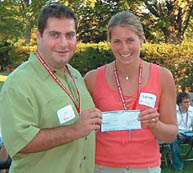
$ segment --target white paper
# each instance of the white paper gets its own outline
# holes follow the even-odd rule
[[[101,130],[102,132],[111,131],[124,130],[128,130],[141,129],[141,123],[138,119],[138,116],[140,112],[139,110],[127,110],[123,111],[117,111],[103,112],[102,115],[102,121]]]

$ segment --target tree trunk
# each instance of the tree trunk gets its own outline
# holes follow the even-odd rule
[[[31,31],[32,27],[31,24],[27,24],[24,37],[25,41],[25,45],[29,44],[30,42],[31,35]]]

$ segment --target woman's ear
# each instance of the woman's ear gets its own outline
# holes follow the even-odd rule
[[[142,38],[144,44],[146,41],[145,34],[143,33]]]
[[[144,33],[143,33],[141,37],[141,47],[144,42],[145,44],[146,39]]]

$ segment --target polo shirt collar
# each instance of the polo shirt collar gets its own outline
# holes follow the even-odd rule
[[[39,60],[36,54],[37,53],[30,53],[30,55],[29,60],[31,64],[32,62],[33,67],[38,74],[43,80],[47,79],[50,75],[49,73],[42,64]],[[53,72],[58,75],[62,75],[61,72],[57,69],[53,69]]]

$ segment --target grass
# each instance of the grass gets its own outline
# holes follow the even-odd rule
[[[169,165],[167,167],[162,161],[161,169],[162,167],[162,171],[160,172],[165,173],[193,173],[193,168],[192,163],[193,165],[193,151],[191,151],[191,152],[186,159],[184,157],[185,157],[184,153],[186,153],[190,148],[190,146],[188,145],[181,145],[181,151],[183,160],[184,159],[185,159],[184,161],[184,169],[180,171],[176,171],[172,169],[172,166],[168,160]],[[187,160],[188,159],[192,159],[192,160]]]

